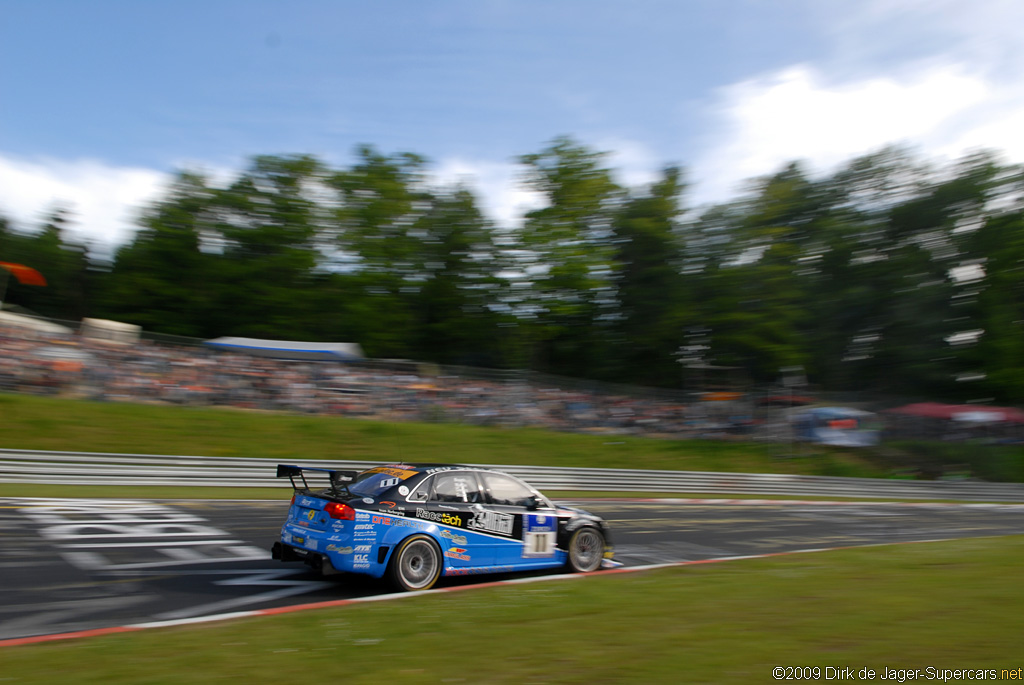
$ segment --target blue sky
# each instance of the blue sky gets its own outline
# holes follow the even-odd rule
[[[817,172],[892,142],[910,143],[932,158],[951,158],[977,147],[995,147],[1011,161],[1024,161],[1024,85],[1018,79],[1024,65],[1024,4],[1016,0],[689,0],[383,0],[375,3],[338,0],[210,0],[144,1],[0,0],[0,212],[28,229],[56,204],[72,208],[76,231],[100,252],[131,238],[131,218],[179,168],[194,168],[227,178],[255,154],[312,153],[338,166],[349,163],[354,146],[367,142],[385,153],[411,151],[428,157],[438,184],[461,179],[475,187],[488,213],[499,223],[511,223],[538,200],[517,185],[515,156],[538,151],[559,134],[610,153],[609,163],[627,186],[648,182],[666,163],[684,166],[692,186],[686,200],[691,207],[735,197],[743,181],[800,158]]]

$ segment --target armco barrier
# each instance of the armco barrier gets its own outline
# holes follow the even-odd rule
[[[495,467],[518,476],[543,490],[760,495],[816,497],[935,500],[991,502],[1024,502],[1024,485],[970,481],[918,481],[761,474],[652,470],[602,469],[510,465]],[[264,487],[285,487],[289,481],[276,479],[276,460],[235,458],[34,451],[0,449],[0,483],[90,485]],[[345,469],[359,469],[379,464],[374,461],[281,460],[291,464]]]

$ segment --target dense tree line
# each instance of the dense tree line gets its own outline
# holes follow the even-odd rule
[[[66,213],[56,212],[37,233],[19,233],[0,220],[0,259],[33,265],[49,278],[48,289],[9,284],[7,301],[55,318],[102,317],[137,323],[149,331],[199,337],[226,335],[359,342],[370,356],[545,371],[610,381],[679,387],[700,364],[737,367],[753,382],[774,382],[789,369],[800,369],[818,387],[961,399],[989,397],[1002,402],[1024,402],[1024,175],[992,153],[976,153],[950,164],[933,165],[902,148],[889,148],[849,162],[826,178],[813,178],[796,162],[750,183],[748,191],[734,201],[697,213],[685,206],[685,178],[680,168],[666,168],[648,188],[623,188],[601,153],[562,137],[540,152],[520,157],[524,184],[546,200],[517,226],[494,226],[480,211],[477,198],[467,188],[430,186],[426,161],[413,154],[384,155],[370,147],[360,148],[351,167],[337,170],[310,156],[259,156],[225,188],[196,173],[181,173],[159,201],[144,210],[134,239],[117,251],[111,264],[101,264],[65,235]]]

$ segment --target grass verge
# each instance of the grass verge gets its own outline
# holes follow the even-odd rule
[[[348,683],[435,683],[442,682],[535,683],[769,682],[775,666],[804,666],[825,668],[921,669],[923,680],[928,669],[1020,669],[1019,635],[1024,634],[1024,599],[1016,572],[1024,561],[1024,536],[856,549],[673,568],[627,574],[479,589],[189,627],[156,629],[66,642],[7,648],[1,652],[4,682],[151,683],[276,682],[285,676]]]
[[[260,458],[287,460],[299,458],[312,459],[443,462],[501,464],[540,464],[562,467],[624,468],[884,477],[889,471],[871,462],[862,451],[803,447],[798,455],[783,454],[778,445],[710,440],[666,440],[613,435],[579,435],[524,428],[489,428],[452,424],[392,423],[338,417],[283,414],[208,408],[190,408],[93,402],[0,393],[0,447],[13,449]]]

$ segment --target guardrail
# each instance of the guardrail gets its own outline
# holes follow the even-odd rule
[[[808,497],[943,500],[989,502],[1024,502],[1024,484],[991,483],[972,481],[918,481],[743,473],[575,468],[511,465],[488,465],[523,478],[541,490],[756,495],[774,495]],[[275,478],[278,460],[210,457],[32,451],[0,449],[0,483],[87,485],[263,487],[289,487],[288,481]],[[346,469],[361,469],[382,463],[377,461],[285,460],[291,464]]]

